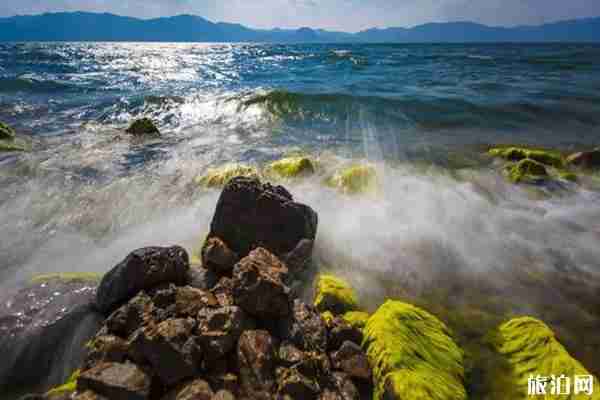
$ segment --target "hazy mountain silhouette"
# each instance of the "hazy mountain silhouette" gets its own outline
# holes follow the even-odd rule
[[[593,18],[565,21],[535,26],[521,26],[512,28],[488,26],[471,22],[429,23],[410,28],[371,29],[356,33],[335,32],[312,28],[263,30],[249,28],[239,24],[223,23],[214,23],[198,16],[184,15],[146,20],[103,13],[71,12],[73,13],[49,13],[38,15],[0,18],[0,41],[152,41],[175,42],[525,42],[564,41],[579,42],[600,41],[600,18]]]

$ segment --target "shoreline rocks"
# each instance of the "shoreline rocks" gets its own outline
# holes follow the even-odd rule
[[[148,118],[142,118],[134,121],[125,131],[127,133],[135,137],[152,136],[156,137],[160,136],[160,132],[152,120]]]

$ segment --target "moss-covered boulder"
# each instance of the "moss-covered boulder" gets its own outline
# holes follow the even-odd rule
[[[499,157],[511,161],[520,161],[526,159],[531,159],[543,164],[559,168],[563,166],[565,162],[560,152],[551,150],[534,149],[523,147],[498,147],[492,148],[487,152],[494,157]]]
[[[314,174],[316,172],[315,163],[311,158],[303,156],[289,156],[291,157],[286,157],[268,164],[265,168],[264,172],[267,177],[275,179],[290,179],[309,176]]]
[[[464,378],[463,353],[453,340],[451,333],[445,324],[429,313],[417,307],[403,302],[388,300],[369,318],[363,331],[364,335],[363,346],[366,350],[372,367],[375,387],[374,399],[421,400],[466,400],[466,392],[463,384]]]
[[[578,361],[573,358],[556,338],[552,330],[540,320],[530,317],[519,317],[511,320],[501,325],[492,337],[492,342],[497,352],[504,356],[510,367],[510,374],[500,389],[503,393],[494,393],[493,399],[508,398],[512,400],[529,399],[528,392],[528,385],[530,377],[559,377],[563,375],[571,380],[571,385],[575,376],[590,376],[590,374]],[[547,396],[540,396],[545,399],[563,399],[568,400],[581,399],[596,400],[600,399],[600,384],[597,378],[593,378],[594,394],[590,396],[582,394],[576,395],[572,386],[569,395],[551,395],[549,382],[546,387]]]
[[[218,168],[209,169],[204,175],[196,178],[195,181],[198,185],[208,188],[221,188],[234,178],[239,176],[255,178],[259,177],[258,170],[254,167],[242,164],[232,163],[231,164],[227,164]]]
[[[126,130],[126,132],[132,135],[137,136],[160,136],[160,132],[152,120],[148,118],[143,118],[134,121]]]
[[[549,176],[548,172],[545,166],[541,163],[531,159],[524,159],[514,164],[510,164],[506,166],[506,172],[508,177],[513,183],[532,182],[545,178]]]
[[[364,328],[370,316],[367,312],[359,311],[350,311],[343,314],[341,317],[353,327],[360,329]]]
[[[335,276],[327,274],[322,274],[317,277],[315,285],[315,295],[314,304],[318,311],[322,313],[329,311],[335,315],[340,315],[350,311],[358,310],[358,302],[356,294],[350,285],[344,280]]]
[[[0,140],[13,140],[15,137],[15,131],[9,126],[2,122],[0,122]]]
[[[374,166],[367,164],[359,164],[340,170],[324,182],[329,186],[337,189],[346,194],[356,194],[373,193],[377,191],[378,187],[378,179],[377,172]]]
[[[73,393],[77,390],[77,380],[80,374],[80,370],[78,369],[71,375],[65,383],[59,386],[53,388],[46,392],[45,397],[51,399]]]

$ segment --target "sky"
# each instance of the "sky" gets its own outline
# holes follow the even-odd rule
[[[354,32],[374,27],[410,27],[429,22],[463,21],[467,20],[492,25],[512,26],[526,24],[538,24],[560,20],[600,16],[600,0],[130,0],[0,0],[0,16],[60,11],[83,11],[106,12],[142,18],[149,18],[182,14],[193,14],[205,17],[209,20],[240,23],[255,28],[296,28],[306,26]]]

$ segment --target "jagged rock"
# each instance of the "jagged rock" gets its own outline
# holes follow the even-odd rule
[[[145,400],[149,398],[151,379],[147,374],[134,364],[130,363],[101,363],[86,371],[82,372],[78,380],[78,390],[83,391],[90,390],[102,396],[112,399],[141,400]]]
[[[160,132],[156,126],[151,119],[147,118],[143,118],[134,121],[126,130],[126,132],[132,135],[137,136],[144,136],[148,135],[153,136],[160,136]]]
[[[205,268],[200,266],[190,266],[188,273],[187,282],[189,286],[199,289],[204,290],[209,290],[213,288],[218,282],[218,278],[214,271]]]
[[[202,262],[204,267],[219,274],[228,274],[239,260],[238,255],[229,248],[222,240],[217,237],[213,237],[206,240],[201,250]]]
[[[139,293],[127,303],[123,305],[116,310],[107,318],[105,322],[108,332],[121,337],[126,338],[141,326],[152,320],[152,314],[154,310],[154,305],[150,297],[145,292]]]
[[[186,316],[195,317],[200,311],[206,307],[218,307],[219,303],[215,295],[211,293],[197,289],[187,286],[189,287],[181,287],[176,289],[175,304],[175,308],[178,316]]]
[[[189,268],[189,260],[187,252],[180,245],[172,247],[152,247],[142,248],[134,251],[104,276],[97,291],[96,303],[99,310],[104,313],[108,314],[121,304],[127,301],[141,290],[150,289],[162,283],[174,283],[178,285],[185,285]]]
[[[281,338],[289,340],[303,350],[324,353],[327,348],[327,329],[324,321],[314,307],[308,305],[296,299],[293,304],[292,313],[280,321],[278,329]]]
[[[227,306],[214,309],[204,309],[199,312],[197,317],[198,321],[198,328],[199,340],[202,345],[203,355],[208,362],[221,358],[232,350],[243,331],[253,329],[255,325],[254,321],[240,308],[236,306]]]
[[[283,284],[283,279],[287,273],[287,267],[273,255],[263,248],[257,248],[235,266],[233,274],[234,278],[233,295],[235,303],[251,315],[262,318],[275,318],[287,315],[290,309],[289,288]]]
[[[363,338],[363,334],[361,330],[352,326],[341,317],[335,317],[329,325],[328,346],[328,350],[337,350],[344,342],[349,341],[361,346]]]
[[[5,386],[25,386],[42,384],[48,387],[60,385],[68,378],[68,374],[80,366],[85,356],[84,344],[99,330],[103,316],[96,312],[93,306],[97,282],[82,279],[68,280],[47,276],[34,282],[15,292],[3,291],[0,295],[0,351],[2,358],[0,365],[0,394]]]
[[[234,305],[233,292],[233,288],[234,284],[233,279],[224,277],[219,280],[219,282],[211,289],[211,293],[215,295],[220,306],[224,307]]]
[[[291,343],[286,341],[281,344],[279,348],[278,357],[281,364],[286,367],[290,367],[302,361],[305,357],[304,353],[299,349]]]
[[[348,375],[338,372],[333,372],[333,386],[335,389],[335,395],[337,396],[331,398],[331,400],[356,400],[360,399],[360,393],[359,391]],[[323,397],[321,400],[325,400]]]
[[[303,375],[295,368],[278,368],[277,375],[278,383],[277,394],[285,399],[294,400],[306,400],[317,399],[320,391],[320,388],[316,382]]]
[[[222,192],[218,201],[211,225],[211,231],[208,237],[219,237],[235,252],[241,257],[246,256],[249,252],[258,247],[263,247],[278,256],[282,256],[294,249],[300,240],[305,239],[314,240],[317,230],[318,218],[316,213],[308,206],[294,202],[290,193],[281,186],[273,186],[269,184],[262,184],[257,178],[237,177],[227,183]]]
[[[132,341],[131,345],[135,354],[140,355],[152,366],[153,370],[163,382],[169,385],[177,383],[186,378],[194,376],[200,364],[202,353],[200,347],[191,335],[194,328],[194,319],[169,319],[157,325],[152,325],[142,328]]]
[[[345,341],[337,352],[332,354],[331,358],[334,368],[344,371],[351,377],[367,380],[371,379],[371,369],[367,358],[360,346],[355,343],[349,341]]]
[[[237,350],[238,368],[242,389],[253,398],[262,397],[266,394],[270,393],[275,381],[275,369],[277,350],[277,340],[270,335],[267,331],[261,330],[245,331],[239,338]]]
[[[214,394],[208,382],[202,379],[196,379],[194,380],[180,385],[162,398],[162,400],[209,400],[213,399]]]
[[[591,169],[600,167],[600,147],[590,151],[580,152],[570,155],[566,160],[568,164],[573,165],[578,167],[587,168]]]
[[[129,346],[127,341],[117,336],[106,334],[102,334],[97,336],[85,346],[88,348],[88,353],[84,364],[85,368],[90,368],[94,365],[100,362],[124,362],[129,350]]]

